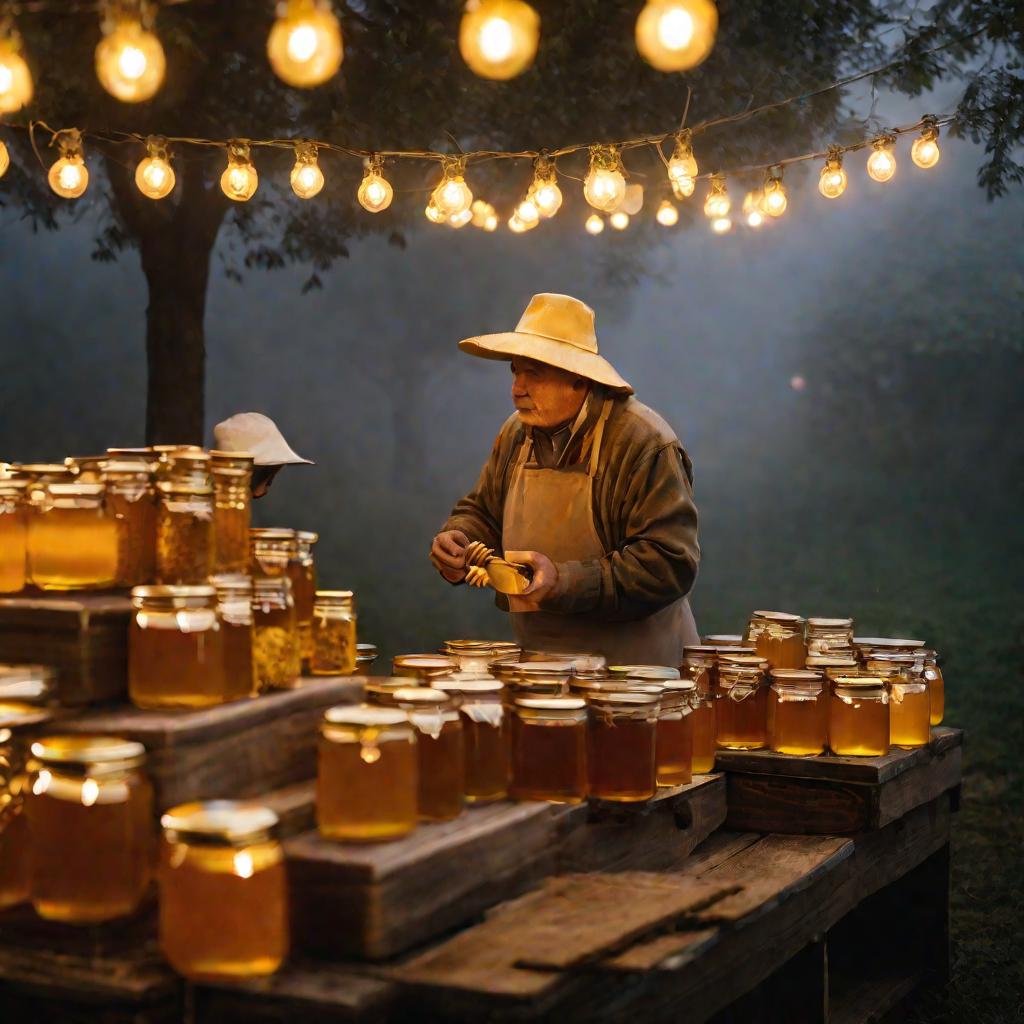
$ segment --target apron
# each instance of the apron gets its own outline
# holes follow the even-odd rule
[[[503,510],[502,543],[506,550],[531,550],[543,553],[554,562],[596,560],[607,554],[598,534],[593,513],[593,490],[605,425],[613,403],[607,398],[590,440],[590,458],[586,459],[586,446],[579,465],[555,469],[540,468],[528,461],[533,445],[529,435],[520,449]],[[515,639],[525,649],[558,652],[602,653],[610,664],[653,664],[676,667],[683,663],[683,645],[700,643],[689,602],[685,595],[645,618],[625,622],[603,620],[598,615],[541,611],[510,612]]]

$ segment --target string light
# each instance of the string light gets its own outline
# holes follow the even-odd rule
[[[748,226],[755,229],[763,225],[764,217],[761,211],[761,206],[764,196],[763,189],[756,189],[747,192],[742,203],[742,212]]]
[[[658,71],[671,72],[685,71],[697,66],[706,58],[713,48],[718,25],[718,12],[712,0],[648,0],[637,19],[635,32],[637,49],[645,60]]]
[[[524,225],[533,226],[540,220],[541,213],[531,191],[518,205],[515,211],[515,215]]]
[[[711,227],[714,233],[721,235],[731,231],[732,225],[731,219],[727,216],[723,216],[712,219]]]
[[[31,101],[33,94],[33,83],[27,63],[21,55],[21,38],[12,23],[0,17],[0,114],[16,112]]]
[[[725,219],[730,211],[731,205],[724,176],[720,174],[713,174],[710,180],[710,188],[703,207],[705,215],[712,220]]]
[[[621,169],[618,151],[613,147],[595,146],[590,148],[590,161],[589,170],[584,183],[584,194],[588,203],[597,210],[607,212],[614,210],[623,200],[626,190],[626,181]]]
[[[782,169],[778,168],[776,173],[770,169],[767,173],[763,189],[763,196],[760,206],[761,212],[774,218],[781,217],[786,211],[788,204],[788,195],[782,180]]]
[[[895,139],[891,136],[882,136],[872,142],[873,150],[867,161],[867,172],[872,179],[879,182],[886,182],[892,178],[896,170],[896,162],[892,149]]]
[[[670,227],[677,224],[679,217],[678,208],[666,198],[660,203],[656,213],[656,218],[659,224],[666,227]]]
[[[393,187],[383,174],[383,158],[375,156],[368,159],[363,178],[357,191],[357,199],[362,207],[372,213],[378,213],[388,208],[391,204],[394,192]]]
[[[316,144],[306,141],[302,141],[295,144],[295,163],[290,174],[290,184],[295,195],[302,199],[310,199],[316,196],[323,189],[325,182],[323,173],[318,164]]]
[[[518,213],[514,213],[508,220],[508,226],[514,233],[521,234],[533,229],[537,226],[538,221],[528,222],[523,220],[519,217]]]
[[[924,123],[920,137],[913,142],[911,149],[911,157],[914,164],[923,169],[930,169],[940,161],[941,153],[938,143],[939,132],[933,117],[926,117]]]
[[[233,139],[228,146],[228,164],[221,177],[220,182],[222,191],[231,200],[241,202],[248,201],[256,192],[258,185],[258,175],[255,167],[251,162],[249,144]]]
[[[554,164],[547,158],[543,156],[535,161],[534,179],[531,188],[533,199],[541,216],[545,218],[551,218],[557,213],[563,203],[563,196],[560,188],[557,183],[557,174]]]
[[[847,183],[847,176],[842,164],[842,154],[840,148],[832,146],[825,164],[820,173],[818,186],[820,194],[825,198],[832,199],[840,197],[846,189]]]
[[[150,136],[147,140],[147,156],[139,162],[135,175],[135,182],[140,191],[149,198],[158,200],[167,197],[175,188],[176,178],[168,158],[166,140],[158,136]]]
[[[695,180],[698,173],[698,166],[692,150],[691,135],[687,129],[677,133],[675,148],[672,157],[668,160],[667,172],[670,183],[677,198],[683,198],[691,196],[695,189]]]
[[[80,132],[74,128],[57,133],[54,139],[60,150],[61,155],[50,168],[48,175],[48,181],[52,190],[59,196],[72,199],[80,197],[88,186],[89,176],[82,152],[82,141]]]
[[[468,224],[472,219],[472,213],[470,209],[465,209],[459,213],[455,214],[448,218],[448,224],[455,229],[461,228]]]
[[[484,200],[476,199],[472,205],[472,223],[477,227],[488,232],[492,232],[498,228],[499,220],[496,211],[492,204]]]
[[[286,84],[301,88],[311,88],[324,83],[336,74],[342,62],[344,54],[342,34],[340,24],[331,7],[330,0],[283,0],[277,7],[277,17],[268,36],[267,51],[269,60],[274,71]]]
[[[595,213],[588,216],[585,222],[585,230],[590,234],[595,236],[599,234],[603,231],[605,226],[604,219]]]
[[[8,149],[5,143],[0,139],[0,179],[4,176],[9,168],[10,162],[10,158]]]
[[[104,89],[118,100],[133,103],[145,101],[153,97],[163,83],[166,67],[166,59],[162,45],[151,29],[155,16],[155,7],[145,0],[109,0],[104,9],[102,24],[103,37],[95,49],[95,64],[97,76]]]
[[[609,216],[609,222],[614,229],[621,231],[626,229],[630,222],[630,215],[622,210],[616,210]]]
[[[508,80],[522,73],[534,60],[538,46],[540,22],[537,12],[524,0],[468,0],[460,25],[459,44],[462,57],[471,70],[480,77],[496,80]]]
[[[432,193],[432,201],[445,220],[472,207],[473,195],[464,178],[464,160],[460,158],[449,158],[444,161],[444,167],[442,179]]]
[[[426,207],[424,212],[427,219],[433,223],[437,224],[442,223],[447,219],[438,207],[432,197]]]

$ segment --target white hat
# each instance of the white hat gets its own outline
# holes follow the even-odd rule
[[[315,464],[309,460],[300,457],[288,444],[273,420],[262,414],[254,412],[238,413],[213,427],[215,442],[217,450],[229,452],[245,452],[253,454],[255,466],[273,466],[295,464]]]

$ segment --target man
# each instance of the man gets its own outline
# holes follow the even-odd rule
[[[562,294],[535,295],[514,332],[465,339],[459,347],[474,356],[511,361],[515,414],[505,422],[474,490],[457,504],[432,546],[431,561],[447,581],[460,584],[465,579],[465,547],[476,539],[533,569],[533,580],[522,596],[508,598],[515,638],[523,647],[548,651],[585,651],[605,654],[611,664],[681,665],[684,645],[700,642],[687,598],[698,572],[699,552],[690,460],[663,418],[632,397],[632,388],[598,352],[593,310],[580,301]]]
[[[252,497],[257,499],[265,495],[283,466],[300,464],[311,465],[315,463],[299,456],[288,444],[272,419],[255,411],[237,414],[216,425],[214,429],[215,446],[217,450],[228,452],[245,452],[254,455],[254,466],[251,484]]]

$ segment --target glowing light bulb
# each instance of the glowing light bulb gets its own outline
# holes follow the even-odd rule
[[[325,82],[336,74],[342,62],[344,54],[341,27],[328,0],[286,0],[278,6],[278,16],[268,37],[267,52],[273,71],[288,85],[303,88],[312,88]]]
[[[150,137],[147,141],[147,156],[141,160],[136,169],[135,178],[136,185],[145,196],[152,199],[161,199],[167,197],[175,188],[176,178],[168,159],[165,141],[157,137]]]
[[[314,143],[300,142],[295,147],[296,161],[290,174],[290,183],[293,191],[300,199],[310,199],[316,196],[324,187],[325,179],[317,160],[317,148]]]
[[[710,189],[704,203],[704,212],[707,217],[713,220],[726,218],[730,210],[731,205],[724,178],[719,175],[714,175],[711,180]]]
[[[460,25],[459,44],[461,55],[471,70],[481,77],[497,80],[511,79],[525,70],[534,60],[538,46],[540,22],[537,12],[523,0],[468,0]]]
[[[21,44],[20,37],[12,30],[6,35],[0,35],[0,114],[15,112],[30,102],[33,95],[33,85],[31,75],[27,64],[20,53]]]
[[[443,179],[435,189],[432,196],[433,202],[446,219],[472,208],[473,194],[464,179],[461,165],[454,165],[446,168]]]
[[[630,222],[630,215],[620,209],[611,214],[609,218],[609,222],[614,229],[621,231],[626,229]]]
[[[10,162],[9,152],[6,144],[0,141],[0,178],[3,177],[9,168]]]
[[[886,182],[892,178],[896,170],[896,162],[891,147],[891,142],[885,138],[873,143],[874,148],[867,161],[867,172],[872,179],[879,182]]]
[[[681,200],[692,196],[695,190],[696,182],[694,178],[690,177],[683,177],[671,182],[672,191],[676,198]]]
[[[936,126],[929,124],[923,128],[921,136],[913,142],[911,149],[911,157],[914,164],[923,169],[930,169],[940,161],[941,153],[938,143],[938,130]]]
[[[729,232],[732,227],[732,220],[727,216],[722,216],[714,219],[710,225],[714,233],[721,235]]]
[[[753,228],[757,228],[762,225],[764,217],[761,211],[761,204],[763,200],[763,189],[756,189],[747,192],[744,198],[742,206],[742,212],[749,227]]]
[[[661,202],[656,213],[656,218],[659,224],[668,227],[674,226],[678,222],[679,216],[678,209],[668,200],[666,199]]]
[[[89,176],[81,150],[81,136],[77,131],[70,130],[58,134],[57,139],[61,154],[60,158],[54,162],[48,173],[48,182],[55,193],[65,198],[78,198],[84,193],[88,185]]]
[[[763,190],[763,196],[760,206],[760,211],[765,214],[774,218],[778,218],[786,211],[788,204],[788,196],[781,177],[770,177],[766,180]]]
[[[764,222],[764,218],[759,210],[751,210],[746,216],[746,221],[749,227],[756,229],[760,227]]]
[[[160,40],[136,18],[122,17],[104,20],[104,35],[94,52],[97,77],[106,91],[122,102],[143,102],[153,97],[163,83],[166,67],[166,59]]]
[[[490,232],[494,232],[499,225],[499,219],[496,213],[493,211],[488,214],[482,226],[485,231]]]
[[[588,203],[597,210],[607,212],[614,210],[622,201],[626,192],[626,182],[622,171],[618,169],[618,156],[616,151],[595,146],[591,153],[589,170],[584,183],[584,194]]]
[[[825,198],[832,199],[840,197],[846,189],[847,183],[847,175],[842,166],[841,156],[834,156],[828,158],[820,173],[818,186],[820,194]]]
[[[450,226],[457,229],[462,227],[469,223],[472,219],[472,211],[468,209],[449,217],[448,222]]]
[[[695,67],[707,57],[713,48],[718,24],[718,10],[712,0],[648,0],[637,20],[635,31],[637,49],[645,60],[657,70],[668,72],[682,71]]]
[[[388,208],[391,204],[394,192],[391,183],[383,176],[383,161],[379,158],[371,158],[365,169],[363,178],[357,191],[357,198],[360,204],[369,212],[378,213]]]
[[[516,208],[515,215],[526,225],[533,225],[537,223],[540,218],[540,211],[532,195],[528,195]]]
[[[675,190],[677,185],[682,189],[689,189],[683,193],[687,196],[692,194],[698,169],[697,163],[693,154],[688,134],[682,132],[677,139],[673,154],[668,163],[667,171],[669,180]]]
[[[527,231],[527,225],[519,218],[517,214],[513,214],[509,219],[507,223],[510,230],[514,233],[520,234]]]
[[[598,235],[603,231],[605,226],[603,218],[596,213],[588,216],[585,222],[585,228],[588,233],[592,235]]]
[[[553,217],[561,207],[563,200],[563,196],[560,188],[557,183],[557,173],[553,165],[542,157],[536,164],[534,180],[531,188],[532,198],[541,216],[545,218]]]
[[[447,219],[432,198],[424,212],[428,220],[435,224],[442,223]]]
[[[248,201],[255,193],[258,186],[258,174],[250,159],[248,144],[232,142],[229,146],[228,164],[220,179],[221,189],[228,198],[240,202]]]

